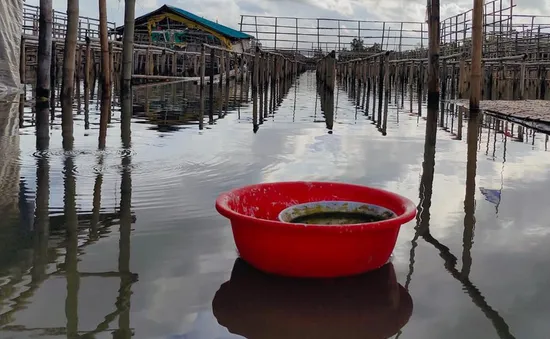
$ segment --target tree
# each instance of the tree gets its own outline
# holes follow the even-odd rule
[[[364,42],[361,38],[354,38],[351,43],[351,51],[365,51]]]

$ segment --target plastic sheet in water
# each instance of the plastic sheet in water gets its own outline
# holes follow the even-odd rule
[[[0,98],[13,93],[20,92],[21,85],[19,70],[19,61],[23,14],[23,2],[20,0],[0,0],[0,7],[1,18],[0,23]]]

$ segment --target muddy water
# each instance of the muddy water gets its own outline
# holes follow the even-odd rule
[[[59,118],[52,128],[49,150],[36,152],[32,112],[27,109],[22,128],[18,130],[18,105],[2,104],[0,118],[0,337],[13,338],[43,337],[134,338],[357,338],[547,338],[550,297],[545,293],[550,276],[546,258],[550,257],[548,193],[550,186],[548,136],[486,116],[463,120],[462,140],[456,140],[458,117],[445,114],[443,127],[427,126],[433,132],[426,138],[426,119],[408,111],[408,101],[391,100],[386,137],[371,123],[372,106],[367,116],[341,88],[334,96],[335,110],[330,110],[326,97],[318,95],[314,73],[304,73],[286,92],[276,110],[254,120],[249,94],[232,93],[227,115],[217,113],[201,132],[195,116],[197,104],[193,88],[176,85],[136,91],[130,149],[122,146],[119,124],[119,108],[114,111],[105,151],[97,151],[99,108],[92,101],[89,114],[75,113],[75,144],[73,152],[63,152]],[[329,285],[287,281],[261,275],[238,260],[228,222],[216,213],[213,201],[220,192],[251,183],[296,179],[341,181],[376,186],[397,192],[419,203],[419,218],[402,227],[391,263],[382,271]]]

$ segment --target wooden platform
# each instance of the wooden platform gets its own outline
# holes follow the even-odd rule
[[[546,100],[484,100],[480,102],[480,108],[485,112],[507,120],[525,125],[529,127],[544,131],[550,131],[550,101]],[[457,100],[453,102],[467,109],[469,106],[469,100]]]

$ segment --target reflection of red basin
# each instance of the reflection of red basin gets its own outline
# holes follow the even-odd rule
[[[339,183],[319,182],[280,182],[246,186],[220,195],[216,201],[216,207],[219,213],[230,219],[236,245],[241,257],[255,267],[267,272],[286,276],[303,277],[333,277],[355,275],[379,268],[387,262],[394,248],[398,234],[401,225],[413,219],[416,213],[416,207],[410,200],[388,191],[362,186]],[[377,205],[393,211],[398,217],[377,222],[349,225],[311,225],[284,223],[277,221],[278,214],[284,209],[290,206],[315,201],[353,201]]]
[[[413,307],[412,299],[406,290],[397,283],[393,266],[390,262],[378,270],[354,277],[330,279],[297,279],[274,276],[263,273],[253,268],[241,260],[237,258],[230,280],[222,285],[216,294],[212,303],[214,315],[222,326],[227,327],[230,332],[250,339],[337,338],[385,339],[395,335],[408,321],[412,313]]]

